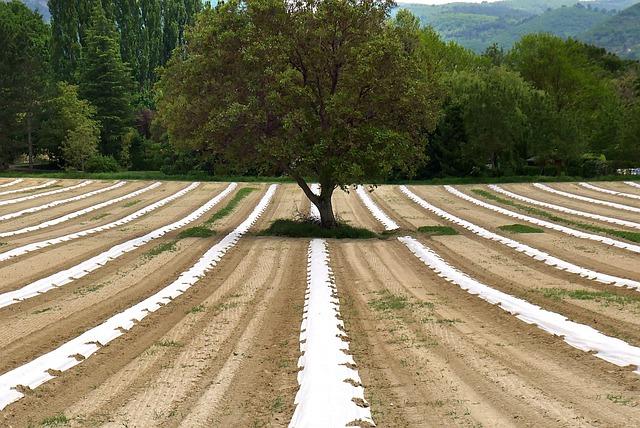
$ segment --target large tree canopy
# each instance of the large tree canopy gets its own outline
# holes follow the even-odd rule
[[[409,14],[401,12],[393,22],[388,19],[392,1],[335,0],[287,2],[280,0],[235,0],[203,12],[188,37],[186,55],[173,57],[159,84],[159,116],[174,144],[222,157],[226,162],[258,163],[276,168],[294,178],[321,213],[323,227],[336,225],[330,202],[334,189],[388,175],[393,169],[412,170],[419,163],[426,142],[425,134],[435,126],[439,97],[434,78],[421,61],[418,21]],[[307,185],[306,178],[321,183],[321,195],[314,195]]]

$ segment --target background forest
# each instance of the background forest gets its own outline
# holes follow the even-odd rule
[[[424,72],[433,77],[431,95],[437,108],[437,126],[424,132],[427,159],[414,178],[451,176],[556,175],[602,176],[620,168],[640,166],[640,66],[628,48],[611,48],[617,54],[588,43],[608,38],[625,47],[638,33],[620,37],[602,29],[608,22],[637,12],[639,5],[620,4],[621,12],[580,5],[546,10],[537,3],[518,8],[506,2],[479,5],[407,6],[425,25],[418,37]],[[6,41],[0,54],[0,169],[16,165],[88,171],[160,170],[168,174],[186,174],[196,171],[209,174],[279,175],[283,171],[261,169],[257,165],[231,166],[214,150],[170,140],[156,113],[156,103],[163,86],[157,84],[171,56],[187,56],[190,37],[200,37],[188,31],[202,9],[212,7],[197,0],[48,0],[49,20],[18,1],[0,2],[0,39]],[[563,17],[568,10],[589,20],[589,37],[577,37],[576,30],[587,28]],[[501,17],[482,23],[471,9],[485,13],[494,8]],[[637,16],[628,26],[617,25],[615,30],[626,31],[640,20]],[[564,33],[551,34],[549,26]],[[391,178],[406,178],[399,173]]]

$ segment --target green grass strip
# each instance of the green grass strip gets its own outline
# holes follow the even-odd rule
[[[308,221],[284,219],[278,219],[271,224],[269,228],[261,232],[260,235],[267,236],[279,236],[301,238],[324,238],[347,239],[368,239],[380,237],[379,235],[367,229],[354,227],[340,222],[337,227],[329,229],[322,228],[319,224]]]
[[[625,239],[632,242],[640,243],[640,232],[636,232],[612,229],[575,221],[560,217],[543,210],[518,203],[511,200],[500,197],[490,192],[480,189],[472,189],[472,192],[485,198],[507,205],[536,216],[542,217],[554,222],[576,227],[585,230]]]
[[[543,229],[528,226],[521,224],[513,224],[509,225],[503,225],[498,227],[498,229],[508,232],[513,233],[544,233]]]
[[[171,242],[162,243],[153,248],[146,253],[145,255],[147,258],[151,258],[168,251],[172,252],[176,251],[177,247],[176,248],[177,241],[169,241]]]
[[[209,226],[228,215],[237,207],[239,203],[251,193],[257,189],[253,187],[245,187],[241,188],[227,204],[227,205],[212,215],[204,224],[205,226]]]
[[[458,232],[454,228],[446,226],[422,226],[418,228],[419,232],[432,236],[458,235]]]
[[[590,300],[599,301],[607,303],[613,303],[621,305],[640,302],[640,296],[628,296],[620,295],[607,291],[577,290],[568,290],[560,288],[545,288],[543,289],[538,289],[545,297],[557,300],[561,300],[564,298],[569,298],[579,300]]]
[[[192,227],[184,230],[179,233],[178,238],[179,239],[189,238],[193,237],[198,238],[205,238],[213,236],[215,232],[208,228],[204,226],[195,226],[197,227]]]

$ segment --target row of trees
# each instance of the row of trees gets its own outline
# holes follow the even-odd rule
[[[585,175],[603,173],[612,165],[640,164],[640,75],[638,62],[626,61],[593,46],[544,34],[525,35],[508,53],[494,45],[481,56],[441,39],[431,28],[421,28],[416,18],[402,10],[391,20],[392,1],[306,0],[292,4],[275,0],[228,1],[211,10],[195,0],[50,0],[51,26],[17,1],[0,4],[0,37],[8,42],[0,54],[0,142],[0,163],[7,164],[21,154],[43,154],[62,165],[82,169],[163,169],[168,172],[203,170],[209,173],[290,174],[297,179],[310,175],[341,184],[357,177],[428,177],[449,175],[562,174]]]
[[[573,40],[564,40],[548,34],[525,35],[508,53],[493,45],[481,56],[473,55],[453,44],[445,44],[429,29],[422,32],[426,48],[433,57],[445,59],[439,63],[440,80],[445,92],[442,115],[428,147],[429,161],[421,173],[426,176],[482,174],[504,175],[525,174],[549,174],[593,175],[608,173],[616,166],[639,166],[640,159],[640,68],[637,62],[623,60],[601,49]]]
[[[34,156],[41,155],[58,165],[77,169],[114,170],[137,163],[146,167],[140,153],[153,144],[149,139],[153,105],[152,88],[157,79],[156,70],[164,64],[175,50],[184,44],[186,27],[191,24],[202,7],[200,0],[48,0],[52,23],[46,24],[38,13],[32,11],[19,1],[0,2],[0,39],[5,42],[0,53],[0,96],[2,100],[0,111],[0,168],[14,161],[18,155],[27,153],[32,165]]]

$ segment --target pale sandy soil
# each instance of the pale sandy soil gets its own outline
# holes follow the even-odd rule
[[[536,200],[554,204],[589,213],[593,213],[606,216],[640,223],[640,214],[577,200],[554,194],[536,188],[529,184],[508,184],[500,186],[507,190]],[[597,223],[604,227],[619,229],[625,229],[625,227],[609,223],[596,221],[580,216],[574,217],[578,221],[590,223]],[[483,185],[466,186],[474,188],[481,188],[485,190],[491,190]],[[549,212],[559,213],[560,212],[542,207]],[[508,198],[505,194],[499,196]],[[637,231],[639,229],[628,229]],[[558,214],[564,216],[564,213]]]
[[[640,419],[640,376],[568,346],[563,341],[521,321],[437,276],[391,235],[384,239],[328,241],[344,321],[354,357],[378,427],[476,426],[630,426]],[[300,328],[305,290],[308,240],[262,237],[255,234],[278,218],[292,218],[310,207],[301,190],[291,183],[279,187],[269,208],[248,234],[195,286],[80,364],[0,412],[0,425],[11,427],[38,426],[46,418],[64,412],[69,426],[148,427],[244,427],[287,426],[294,409]],[[213,225],[216,236],[179,240],[176,249],[151,257],[145,256],[149,249],[177,238],[173,232],[68,285],[0,311],[0,373],[30,361],[166,286],[248,215],[267,189],[266,184],[245,184],[260,189],[250,194],[231,214]],[[458,236],[427,237],[415,231],[421,225],[450,225],[411,202],[393,186],[381,186],[371,197],[402,229],[395,235],[412,234],[442,255],[450,263],[486,284],[640,346],[638,304],[606,305],[599,301],[544,297],[544,289],[603,290],[622,297],[640,296],[638,292],[603,285],[562,272],[463,230]],[[224,188],[225,183],[209,183],[119,231],[82,239],[0,265],[0,274],[11,289],[85,259],[112,245],[183,217]],[[517,239],[582,265],[640,279],[636,256],[548,231],[540,236],[514,235]],[[441,208],[489,229],[514,221],[465,202],[441,189],[412,186],[414,191]],[[334,200],[337,215],[353,225],[379,231],[383,229],[355,195],[337,191]],[[187,183],[166,183],[134,207],[107,210],[116,218],[180,189]],[[231,195],[190,227],[200,223],[226,204]],[[384,306],[395,299],[400,305]]]

